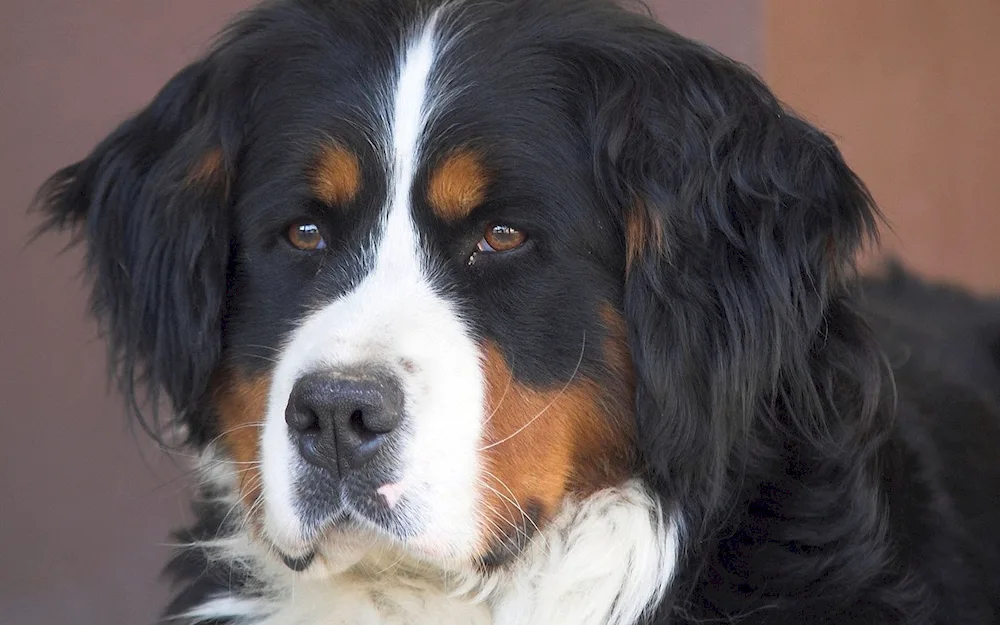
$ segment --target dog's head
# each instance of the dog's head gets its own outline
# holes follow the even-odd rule
[[[836,300],[856,249],[875,224],[868,196],[827,137],[787,112],[749,70],[646,19],[595,0],[323,3],[287,0],[252,11],[234,25],[210,54],[178,73],[144,110],[118,128],[85,159],[54,175],[40,197],[52,226],[73,228],[86,242],[95,313],[104,321],[117,378],[136,407],[141,389],[165,393],[192,441],[228,467],[249,528],[294,566],[324,541],[358,545],[382,540],[435,563],[498,565],[518,552],[568,502],[639,476],[684,514],[696,516],[724,496],[727,464],[762,413],[777,414],[786,402],[805,408],[793,417],[808,422],[810,402],[826,402],[817,350],[829,325],[846,312]]]

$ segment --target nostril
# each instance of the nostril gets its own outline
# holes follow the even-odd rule
[[[351,429],[360,436],[363,436],[371,434],[364,422],[364,413],[359,409],[352,412],[349,420]]]
[[[371,411],[365,411],[365,409],[357,409],[352,412],[349,419],[349,426],[352,432],[358,439],[362,443],[368,443],[377,439],[385,433],[371,427]]]
[[[319,433],[321,430],[319,419],[316,414],[310,411],[304,425],[300,430],[302,432],[306,434],[311,433]]]
[[[319,418],[313,410],[295,406],[290,403],[286,409],[285,419],[288,426],[295,431],[303,434],[313,432],[318,432],[320,428]]]

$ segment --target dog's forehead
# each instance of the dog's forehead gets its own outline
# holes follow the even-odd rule
[[[343,43],[335,41],[276,59],[275,72],[262,74],[252,118],[258,140],[250,148],[245,181],[256,187],[284,171],[295,179],[308,172],[309,195],[331,206],[350,204],[356,197],[378,195],[381,208],[402,197],[391,197],[407,185],[410,203],[446,222],[459,220],[484,201],[489,187],[504,171],[522,179],[524,187],[536,190],[554,187],[569,166],[566,150],[554,154],[551,147],[570,145],[559,91],[554,88],[558,73],[547,52],[531,50],[532,62],[506,55],[510,63],[505,64],[476,45],[484,29],[470,14],[445,7],[406,16],[386,25],[395,32],[383,42],[366,42],[372,53],[336,55]],[[505,44],[511,51],[528,49],[507,39]]]
[[[320,126],[345,133],[379,153],[391,148],[386,141],[403,128],[396,125],[398,108],[423,115],[422,126],[441,141],[492,119],[502,123],[503,132],[495,128],[497,138],[510,135],[512,127],[529,124],[546,133],[535,121],[536,111],[552,103],[561,88],[580,87],[560,81],[567,67],[558,57],[555,35],[542,25],[548,21],[544,15],[530,21],[534,31],[522,27],[515,12],[501,19],[489,14],[489,4],[466,2],[419,8],[407,3],[392,11],[364,11],[364,25],[344,24],[334,16],[315,24],[286,24],[261,41],[257,35],[233,39],[234,49],[258,48],[251,76],[254,87],[252,98],[260,124],[280,123],[286,135],[297,137],[296,128]],[[245,62],[244,56],[232,54],[224,58]],[[421,54],[426,65],[416,64],[414,54]]]

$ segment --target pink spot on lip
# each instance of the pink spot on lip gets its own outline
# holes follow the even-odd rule
[[[382,496],[390,509],[393,509],[401,498],[404,490],[405,490],[405,485],[403,481],[397,483],[384,485],[377,489],[377,493]]]

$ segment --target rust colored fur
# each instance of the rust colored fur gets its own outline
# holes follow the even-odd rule
[[[343,205],[353,201],[359,192],[362,184],[360,164],[356,155],[340,145],[331,144],[324,146],[320,151],[312,175],[312,189],[317,198],[329,205]]]
[[[234,463],[235,473],[239,476],[240,496],[248,510],[260,495],[261,478],[258,466],[260,455],[260,435],[268,399],[270,381],[267,375],[247,377],[238,372],[230,371],[224,375],[217,386],[215,404],[219,419],[220,439]]]
[[[547,388],[532,388],[516,380],[500,349],[491,342],[484,345],[484,369],[487,391],[487,417],[484,446],[484,492],[487,534],[494,535],[525,524],[539,525],[556,513],[567,494],[585,496],[626,479],[633,462],[632,389],[632,372],[623,333],[624,323],[617,314],[605,313],[609,326],[603,349],[607,379],[575,378],[566,383]]]
[[[479,157],[473,152],[466,150],[459,150],[449,155],[436,169],[431,177],[427,193],[429,203],[436,215],[446,221],[454,221],[465,217],[485,199],[485,193],[489,181],[487,173]]]

